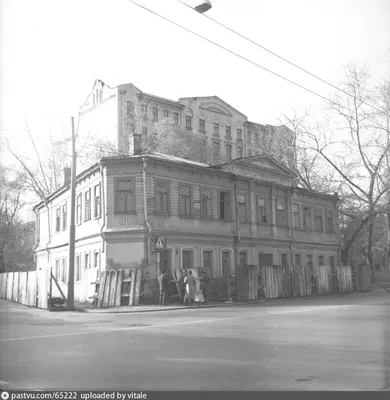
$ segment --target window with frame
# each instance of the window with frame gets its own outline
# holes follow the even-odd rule
[[[55,260],[55,264],[54,277],[58,280],[60,280],[60,261],[57,257]]]
[[[180,195],[179,204],[179,211],[181,216],[191,216],[192,214],[192,187],[187,185],[180,185],[180,190],[179,197]]]
[[[91,267],[90,262],[89,253],[85,253],[84,256],[84,269],[90,269]]]
[[[101,205],[100,194],[101,190],[100,187],[100,183],[94,186],[94,218],[99,218],[101,215]]]
[[[329,256],[329,264],[332,268],[335,267],[335,257],[333,256]]]
[[[276,199],[276,219],[277,225],[282,226],[286,226],[287,224],[286,207],[285,200],[283,199]]]
[[[217,156],[220,154],[220,143],[218,142],[213,142],[213,153],[216,157]]]
[[[213,135],[215,136],[219,136],[219,124],[217,123],[213,123]]]
[[[91,189],[89,189],[84,193],[85,201],[84,206],[85,210],[84,215],[84,220],[86,221],[91,219]]]
[[[148,134],[148,130],[147,127],[143,126],[141,132],[143,141],[144,140],[146,140]]]
[[[288,264],[287,259],[288,255],[285,253],[281,253],[281,266],[287,266]]]
[[[257,197],[257,218],[258,222],[263,223],[267,223],[266,204],[265,199],[260,197]]]
[[[242,129],[237,129],[237,140],[241,140],[242,142]]]
[[[174,113],[173,116],[173,120],[175,125],[179,125],[179,115],[178,113]]]
[[[163,113],[163,117],[165,118],[169,118],[169,111],[168,110],[164,110]]]
[[[148,107],[147,105],[143,104],[141,108],[142,117],[143,119],[147,119]]]
[[[68,278],[67,263],[67,259],[68,258],[64,257],[62,259],[62,280],[63,282],[67,282]]]
[[[66,230],[67,226],[67,202],[65,202],[62,206],[62,230]]]
[[[156,213],[160,213],[169,214],[170,212],[170,181],[164,180],[157,180],[156,178],[155,183],[155,211]]]
[[[293,224],[294,228],[300,228],[300,222],[299,205],[297,204],[293,204],[292,208],[293,218]]]
[[[300,266],[301,264],[301,255],[300,253],[296,253],[295,256],[295,264],[296,266]]]
[[[135,178],[120,178],[115,180],[115,213],[127,213],[135,211]]]
[[[78,225],[82,223],[82,195],[81,193],[77,196],[76,203],[76,220]]]
[[[59,232],[61,227],[60,221],[61,223],[60,214],[60,207],[57,207],[56,210],[56,232]]]
[[[259,134],[257,133],[254,134],[254,139],[256,144],[259,144]]]
[[[99,251],[94,251],[94,255],[93,268],[98,269],[100,266],[100,256]]]
[[[233,272],[233,266],[231,260],[231,251],[222,251],[222,276],[225,277],[230,273]]]
[[[332,211],[330,210],[326,210],[326,223],[327,231],[328,233],[332,233],[334,232],[333,215]]]
[[[240,266],[243,265],[247,265],[247,252],[245,251],[240,251],[239,254],[239,262]]]
[[[194,268],[194,254],[193,250],[183,250],[182,253],[182,265],[183,269],[190,269]]]
[[[303,209],[304,223],[304,227],[306,230],[310,230],[311,228],[311,208],[309,207],[304,207]]]
[[[220,220],[230,220],[231,216],[230,215],[231,210],[230,209],[230,193],[226,191],[220,191],[219,194],[219,214]]]
[[[213,251],[209,250],[203,250],[203,268],[207,268],[210,273],[211,276],[213,276]]]
[[[190,116],[186,116],[185,119],[185,126],[187,130],[191,130],[192,128],[191,118]]]
[[[126,114],[129,116],[133,114],[134,112],[134,103],[130,101],[126,101]]]
[[[238,147],[237,150],[237,158],[242,158],[243,156],[243,149],[240,147]]]
[[[247,142],[250,146],[252,143],[252,136],[250,131],[248,131],[247,136]]]
[[[205,218],[212,218],[212,189],[203,187],[201,189],[201,216]]]
[[[317,208],[316,206],[315,211],[315,230],[319,232],[322,232],[323,228],[323,223],[322,208]]]
[[[320,266],[324,266],[324,255],[319,255],[318,258],[318,265]]]
[[[75,279],[76,281],[80,281],[81,279],[81,270],[80,259],[80,255],[76,255],[76,262],[75,275]]]
[[[135,133],[135,124],[129,123],[128,122],[127,127],[128,132],[130,135],[134,135]]]
[[[153,107],[152,113],[153,121],[156,122],[158,121],[158,109],[155,107]]]
[[[242,222],[246,222],[247,220],[247,206],[246,195],[240,194],[237,196],[238,211],[239,219]]]
[[[227,139],[231,139],[232,138],[231,133],[231,128],[230,126],[226,126],[225,130],[226,132],[226,137]]]
[[[232,146],[230,144],[226,144],[225,146],[226,150],[226,158],[229,160],[233,159],[232,158]]]
[[[205,133],[205,120],[203,119],[199,119],[199,132],[204,133]]]
[[[313,256],[308,254],[307,256],[306,254],[306,264],[309,269],[312,269],[313,267]]]

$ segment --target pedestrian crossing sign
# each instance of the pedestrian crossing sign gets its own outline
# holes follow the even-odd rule
[[[154,247],[155,251],[165,251],[166,249],[166,237],[164,236],[155,236],[154,241]]]

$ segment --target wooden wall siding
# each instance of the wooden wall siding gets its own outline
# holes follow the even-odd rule
[[[351,266],[338,266],[337,269],[337,274],[339,293],[348,293],[353,292],[352,271],[352,270]]]
[[[356,267],[355,272],[355,290],[359,292],[372,291],[371,272],[369,265],[360,265]]]
[[[38,292],[37,297],[37,307],[40,308],[47,309],[48,307],[48,303],[49,281],[49,276],[50,270],[49,270],[43,269],[45,270],[41,270],[37,271]]]
[[[332,270],[331,266],[316,266],[314,270],[315,271],[317,287],[317,291],[318,295],[320,295],[329,294],[333,292],[332,276]]]
[[[28,306],[34,307],[47,308],[48,285],[46,273],[45,277],[42,271],[30,271],[26,272],[12,272],[0,274],[0,298],[9,300]],[[38,281],[39,274],[42,278]]]
[[[98,294],[97,299],[97,308],[104,308],[125,305],[138,305],[141,290],[142,270],[133,268],[134,269],[125,269],[105,271],[100,273]]]
[[[237,292],[238,301],[247,301],[254,300],[258,299],[258,288],[257,281],[258,283],[257,274],[257,267],[253,265],[248,265],[246,266],[240,266],[239,271],[237,275]]]
[[[107,226],[110,227],[134,227],[132,228],[138,227],[143,228],[144,226],[144,218],[143,213],[122,214],[108,213],[107,216]]]

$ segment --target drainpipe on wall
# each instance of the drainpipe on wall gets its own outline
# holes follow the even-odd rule
[[[146,183],[146,169],[147,163],[146,158],[142,158],[143,164],[143,196],[144,216],[145,224],[147,225],[148,231],[147,249],[146,254],[146,265],[150,265],[150,249],[151,235],[152,229],[148,220],[147,207]]]
[[[103,223],[100,230],[100,234],[102,239],[102,253],[105,253],[105,240],[103,232],[104,229],[106,224],[106,219],[105,198],[105,194],[104,189],[105,185],[104,176],[104,168],[100,162],[101,187],[101,211],[103,219]],[[107,267],[105,262],[105,269]]]
[[[238,211],[237,194],[237,189],[236,176],[233,177],[234,187],[234,202],[235,224],[235,228],[234,249],[234,255],[235,271],[237,275],[239,268],[239,252],[238,250],[240,242],[240,234],[239,215]],[[232,301],[231,297],[230,288],[230,277],[229,275],[228,287],[229,293],[228,291],[229,301],[230,302]]]
[[[295,232],[293,216],[294,199],[295,193],[293,188],[291,199],[291,217],[290,217],[292,229],[292,239],[290,242],[290,257],[291,267],[294,263],[294,255],[293,257],[295,238]]]

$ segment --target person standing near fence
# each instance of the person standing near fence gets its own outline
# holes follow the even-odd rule
[[[180,299],[180,303],[183,305],[185,304],[185,300],[186,288],[185,279],[187,275],[186,270],[183,269],[181,272],[182,272],[178,282]]]
[[[162,271],[159,277],[158,278],[160,294],[159,300],[159,304],[162,305],[166,305],[168,296],[169,288],[169,279],[168,274],[166,271]]]
[[[184,281],[186,285],[186,296],[189,302],[189,305],[192,306],[194,302],[195,298],[196,290],[196,278],[192,275],[192,271],[190,270]]]
[[[209,273],[207,269],[205,269],[201,277],[201,285],[204,298],[204,302],[205,304],[208,303],[209,298],[210,288],[211,279]]]

